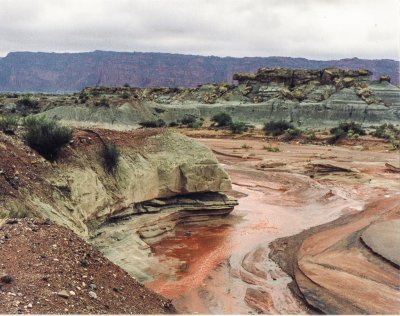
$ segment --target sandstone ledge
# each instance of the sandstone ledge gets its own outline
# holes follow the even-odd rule
[[[49,218],[59,224],[69,228],[84,238],[113,216],[125,211],[133,205],[138,205],[143,202],[161,198],[169,198],[194,193],[225,192],[231,189],[230,177],[221,167],[211,150],[183,135],[160,129],[151,129],[132,132],[120,132],[105,130],[77,130],[74,134],[73,143],[65,149],[57,163],[51,165],[45,161],[41,173],[29,175],[28,183],[21,186],[15,194],[6,197],[4,206],[0,205],[0,212],[15,207],[23,209],[30,215],[43,218]],[[105,172],[99,152],[103,141],[111,140],[120,148],[121,156],[117,170],[113,175]],[[202,201],[201,207],[206,210],[213,207],[213,203]],[[20,170],[33,169],[30,164],[18,166]],[[155,207],[154,202],[145,204],[148,210]],[[32,159],[22,151],[21,155],[26,155],[26,161]],[[17,150],[14,145],[10,150]]]
[[[381,228],[387,226],[386,221],[391,221],[400,217],[398,211],[400,206],[398,198],[385,198],[368,205],[365,210],[357,214],[338,219],[330,223],[315,227],[294,236],[277,240],[271,244],[272,251],[270,256],[289,274],[296,280],[290,287],[300,297],[317,310],[329,314],[398,314],[400,310],[400,298],[398,290],[400,283],[400,272],[399,268],[369,249],[361,240],[361,236],[370,227]],[[381,229],[378,234],[386,234]],[[393,245],[396,250],[400,245]]]

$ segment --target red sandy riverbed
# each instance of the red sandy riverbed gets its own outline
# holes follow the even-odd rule
[[[217,156],[230,175],[233,183],[233,194],[239,198],[239,204],[228,217],[205,224],[179,226],[174,237],[169,237],[152,246],[153,252],[163,266],[167,266],[169,273],[159,274],[156,266],[152,272],[155,279],[146,286],[171,299],[180,312],[191,313],[235,314],[260,312],[267,313],[308,313],[305,305],[297,300],[286,286],[292,280],[268,257],[270,243],[278,238],[297,234],[308,228],[332,221],[340,216],[360,212],[367,201],[390,195],[400,198],[395,192],[400,190],[399,176],[385,171],[385,162],[396,164],[398,158],[396,153],[377,151],[364,151],[348,148],[279,144],[281,152],[271,153],[263,149],[265,142],[258,140],[204,139],[199,140],[217,152]],[[314,163],[323,163],[351,169],[355,172],[314,174],[309,177],[307,166]],[[259,168],[262,163],[276,167],[270,168]]]

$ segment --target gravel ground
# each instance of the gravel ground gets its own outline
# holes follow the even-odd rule
[[[11,219],[0,225],[0,314],[15,314],[19,313],[44,314],[147,314],[168,314],[175,313],[175,309],[168,300],[161,297],[134,280],[123,270],[105,258],[101,254],[72,232],[65,228],[42,220],[25,219],[21,220]]]

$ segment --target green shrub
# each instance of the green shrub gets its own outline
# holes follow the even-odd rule
[[[15,206],[14,206],[9,210],[8,215],[8,217],[11,218],[26,218],[28,216],[28,212],[26,210],[22,210],[18,208]]]
[[[347,133],[343,130],[339,128],[335,128],[337,129],[331,130],[332,137],[328,138],[327,143],[332,145],[339,141],[341,139],[345,138],[347,135]]]
[[[306,137],[307,142],[311,142],[315,140],[316,140],[316,136],[314,131],[310,130],[306,130],[304,133]]]
[[[263,129],[266,135],[278,136],[283,134],[286,130],[294,128],[292,124],[288,122],[284,121],[271,121],[266,123],[265,122]]]
[[[106,142],[103,146],[101,151],[100,154],[102,158],[104,167],[107,172],[114,173],[118,166],[120,157],[120,152],[116,145],[115,144],[110,142]]]
[[[195,123],[197,119],[196,116],[188,114],[185,114],[181,120],[181,123],[185,125],[187,125]]]
[[[157,128],[166,126],[166,124],[164,120],[160,119],[156,120],[152,120],[140,122],[139,125],[143,127],[144,128]]]
[[[34,149],[45,158],[49,160],[55,160],[60,149],[71,141],[72,137],[72,130],[66,127],[60,126],[57,121],[52,120],[48,120],[43,117],[39,118],[33,117],[29,117],[24,120],[24,124],[26,128],[25,139],[30,147]]]
[[[189,123],[187,126],[190,128],[196,128],[194,129],[201,128],[203,125],[203,121],[194,121],[196,122]]]
[[[99,103],[99,106],[104,107],[110,107],[110,104],[107,98],[103,97],[103,99],[102,97]]]
[[[295,128],[291,128],[291,129],[286,130],[283,136],[283,141],[287,142],[292,140],[298,137],[302,134],[302,131],[299,129]]]
[[[33,108],[37,108],[39,104],[40,103],[36,100],[32,100],[29,96],[26,96],[22,98],[17,100],[16,105],[20,107]]]
[[[330,129],[330,133],[332,136],[327,140],[328,144],[334,144],[340,140],[348,136],[350,137],[357,138],[361,135],[366,135],[366,131],[363,129],[361,124],[353,122],[346,122],[344,123],[340,123],[339,126]]]
[[[230,131],[234,134],[242,134],[244,132],[248,131],[248,127],[249,128],[247,124],[243,122],[239,121],[234,121],[236,122],[232,122],[229,126]]]
[[[216,123],[218,127],[227,127],[232,124],[232,119],[230,115],[226,113],[222,112],[213,116],[211,120],[215,123]]]
[[[7,134],[13,134],[18,124],[18,120],[14,117],[8,116],[1,116],[0,114],[0,131],[1,131]]]
[[[124,99],[129,99],[131,95],[127,92],[125,91],[124,91],[121,96],[123,100]]]
[[[87,94],[88,93],[82,92],[80,93],[78,98],[79,98],[81,104],[82,104],[86,103],[89,99],[89,95]]]
[[[366,131],[363,129],[361,124],[353,122],[343,122],[345,123],[340,123],[338,127],[335,127],[330,130],[330,133],[334,135],[338,133],[340,134],[340,130],[344,131],[347,135],[350,132],[354,134],[365,135],[366,135]]]
[[[131,86],[127,83],[126,83],[122,86],[128,88]]]
[[[376,127],[376,129],[372,134],[372,136],[379,138],[385,139],[389,140],[393,138],[399,138],[400,136],[400,130],[396,128],[393,124],[388,124],[386,123]]]

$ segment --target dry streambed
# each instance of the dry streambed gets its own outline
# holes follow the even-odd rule
[[[358,151],[353,149],[317,146],[279,145],[281,152],[270,153],[263,149],[264,144],[260,141],[247,141],[248,148],[242,148],[242,141],[232,140],[204,139],[203,142],[217,152],[218,158],[230,175],[233,183],[232,194],[239,198],[239,204],[229,217],[199,225],[182,225],[177,228],[176,234],[152,245],[152,260],[158,263],[147,270],[154,279],[146,285],[166,297],[171,298],[179,311],[191,313],[310,313],[309,307],[287,288],[292,279],[281,268],[285,260],[281,258],[279,267],[270,257],[270,243],[279,238],[294,235],[312,227],[331,222],[338,218],[358,214],[371,201],[382,199],[393,200],[395,210],[400,199],[399,175],[385,168],[386,161],[395,165],[397,158],[396,153]],[[301,264],[312,272],[314,268],[303,258]],[[359,309],[354,311],[367,311],[374,306],[373,302],[363,310]],[[385,280],[384,273],[377,268],[375,272]],[[399,218],[399,213],[392,210],[392,218]],[[391,304],[399,300],[393,292]],[[320,300],[329,302],[328,296],[320,296]],[[353,291],[352,296],[361,295]],[[281,244],[282,251],[286,244]],[[396,282],[392,277],[391,283]]]

